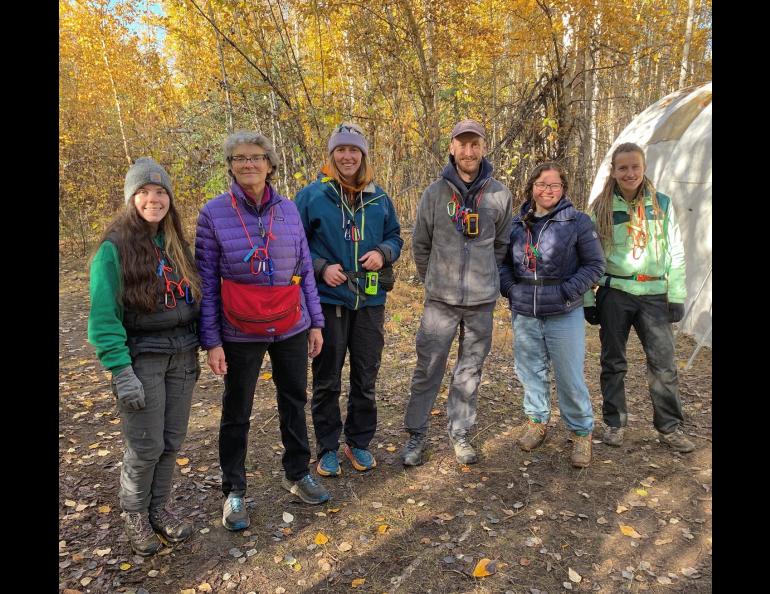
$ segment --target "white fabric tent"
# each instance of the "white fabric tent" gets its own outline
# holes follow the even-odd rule
[[[682,236],[686,261],[687,300],[685,304],[685,316],[680,325],[680,330],[694,337],[699,344],[711,346],[712,310],[712,122],[712,82],[703,85],[682,89],[663,98],[638,115],[620,134],[601,163],[589,197],[589,204],[598,196],[608,176],[612,151],[621,143],[634,142],[645,150],[648,170],[647,174],[659,190],[672,198]]]

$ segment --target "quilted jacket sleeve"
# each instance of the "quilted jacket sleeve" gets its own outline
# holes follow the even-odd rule
[[[576,247],[579,265],[578,270],[568,279],[562,283],[561,288],[565,298],[569,301],[584,300],[584,295],[595,284],[605,271],[606,264],[601,244],[592,222],[587,214],[579,213],[577,218],[578,230],[577,245]]]
[[[205,205],[200,211],[197,222],[195,245],[195,261],[201,280],[201,289],[202,293],[199,326],[200,341],[203,349],[207,350],[222,345],[221,301],[221,282],[220,265],[221,247],[217,239],[208,205]]]

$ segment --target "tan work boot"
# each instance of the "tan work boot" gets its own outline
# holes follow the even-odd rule
[[[571,459],[572,466],[578,468],[584,468],[590,465],[592,453],[592,433],[589,433],[585,436],[580,436],[573,432],[572,435],[573,446],[572,450]]]
[[[528,419],[524,433],[517,441],[517,443],[523,451],[530,451],[540,446],[546,438],[547,427],[546,423],[536,422],[532,419]]]
[[[154,554],[161,548],[162,544],[150,525],[147,512],[125,512],[125,531],[134,553],[141,556],[149,556]]]
[[[453,447],[457,462],[461,464],[475,464],[478,460],[477,454],[471,445],[467,437],[467,434],[462,434],[453,439],[450,434],[450,441]]]
[[[684,435],[681,429],[677,429],[673,432],[668,434],[659,433],[659,439],[661,443],[667,445],[679,453],[687,453],[691,452],[695,449],[695,445],[688,439]]]

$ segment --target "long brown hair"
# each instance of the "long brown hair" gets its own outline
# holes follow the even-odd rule
[[[142,312],[151,312],[156,308],[165,290],[157,276],[158,259],[154,247],[152,227],[140,217],[132,198],[108,226],[99,241],[98,246],[108,238],[115,243],[119,253],[122,273],[122,302],[125,307]],[[169,195],[169,211],[159,224],[158,231],[163,232],[165,240],[165,251],[171,259],[174,267],[180,278],[187,278],[193,298],[199,302],[201,294],[200,282],[188,242],[184,238],[180,217],[172,199]]]
[[[606,253],[611,249],[613,241],[613,196],[617,186],[617,181],[609,174],[600,194],[591,205],[590,210],[595,216],[597,232]],[[660,224],[662,224],[662,211],[657,199],[657,193],[653,183],[645,174],[635,197],[629,204],[629,215],[634,205],[640,198],[643,200],[648,193],[651,197],[653,209]],[[621,143],[612,153],[610,167],[610,173],[614,170],[617,155],[621,153],[634,152],[641,154],[643,162],[646,167],[646,158],[643,150],[636,143]]]

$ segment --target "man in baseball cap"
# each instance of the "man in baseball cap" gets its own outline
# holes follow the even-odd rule
[[[469,441],[469,432],[475,421],[482,365],[491,347],[493,309],[499,293],[498,265],[503,261],[511,229],[512,203],[510,190],[492,177],[492,165],[485,157],[487,148],[484,128],[478,121],[467,119],[457,123],[452,130],[449,148],[449,161],[438,178],[423,193],[418,206],[412,238],[412,249],[418,275],[425,288],[425,307],[416,339],[417,362],[411,382],[411,391],[404,424],[410,436],[401,454],[404,466],[421,465],[432,410],[442,381],[450,347],[460,326],[458,360],[454,370],[447,403],[448,431],[457,461],[462,464],[476,463],[477,456]]]

